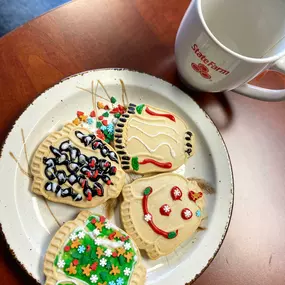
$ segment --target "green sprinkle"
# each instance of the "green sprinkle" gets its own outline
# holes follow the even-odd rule
[[[90,260],[90,256],[86,255],[86,252],[85,254],[81,260],[82,264],[88,264]]]
[[[91,259],[93,260],[97,258],[97,255],[95,249],[91,251]]]
[[[120,118],[121,114],[119,113],[115,113],[114,117],[116,118]]]
[[[120,255],[118,259],[119,259],[120,266],[121,264],[122,266],[125,262],[125,260],[124,256]]]
[[[136,108],[137,113],[140,114],[141,114],[145,105],[146,104],[140,104],[142,105],[138,105]]]
[[[110,270],[112,267],[112,263],[109,261],[108,260],[106,267],[106,269]]]
[[[112,96],[111,99],[111,103],[114,103],[112,104],[116,103],[117,99],[116,98]]]
[[[93,231],[95,228],[95,226],[91,223],[89,223],[85,226],[91,231]]]
[[[106,281],[108,274],[107,272],[100,272],[99,274],[102,280],[105,281]]]
[[[151,190],[151,187],[147,187],[144,191],[144,195],[146,196],[150,194]]]
[[[100,128],[102,125],[103,124],[99,121],[97,121],[96,126],[98,128]]]
[[[177,237],[176,232],[169,232],[168,235],[168,239],[172,239],[176,237],[176,235]]]
[[[72,255],[72,257],[76,259],[80,259],[82,257],[80,253],[79,252],[75,250],[76,251],[73,251],[71,255]]]
[[[107,138],[105,138],[105,142],[108,143],[110,143],[110,140]]]
[[[132,165],[133,170],[138,171],[139,170],[139,166],[138,157],[132,157],[131,163]]]
[[[104,117],[109,117],[109,112],[105,112],[101,115]]]

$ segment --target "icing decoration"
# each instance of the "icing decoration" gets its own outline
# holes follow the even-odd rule
[[[103,103],[99,101],[98,103],[97,101],[97,105],[98,109],[104,109],[104,104]]]
[[[76,274],[77,273],[75,265],[74,267],[72,263],[70,263],[70,266],[65,270],[71,275]]]
[[[143,108],[146,106],[143,104],[139,105],[136,107],[136,110],[138,114],[142,114]]]
[[[123,279],[121,278],[122,277],[118,278],[116,282],[117,282],[117,285],[123,285],[124,283]]]
[[[96,117],[96,114],[94,110],[93,109],[90,113],[90,117]]]
[[[86,222],[86,226],[75,229],[69,236],[66,243],[63,247],[61,252],[55,257],[54,265],[57,271],[62,272],[66,275],[76,279],[87,285],[96,284],[113,284],[117,285],[119,280],[120,284],[128,285],[137,259],[136,254],[132,242],[127,235],[116,228],[107,220],[102,216],[91,215]],[[101,229],[95,239],[93,233],[97,230],[96,223],[102,225]],[[114,239],[110,240],[107,238],[112,234]],[[63,250],[69,246],[69,251]],[[72,248],[72,243],[77,246]],[[88,253],[86,248],[89,248]]]
[[[139,162],[138,163],[142,165],[150,163],[155,165],[161,168],[163,168],[168,169],[172,167],[172,163],[170,162],[159,162],[153,159],[147,158],[149,159],[144,159],[143,161]]]
[[[119,274],[120,273],[120,269],[119,271],[118,266],[114,266],[112,263],[112,271],[111,269],[110,274],[115,275]]]
[[[174,201],[177,200],[181,200],[182,196],[182,192],[180,188],[176,186],[174,186],[171,190],[171,196]]]
[[[176,129],[172,127],[167,125],[157,124],[153,123],[149,123],[145,121],[139,120],[135,118],[133,118],[130,120],[130,124],[133,121],[140,123],[144,125],[152,126],[153,127],[157,127],[158,129],[162,127],[166,128],[171,129],[177,134],[179,133],[175,130]]]
[[[116,103],[117,99],[116,98],[112,96],[111,98],[111,102],[112,104]]]
[[[143,144],[146,149],[151,153],[155,152],[157,149],[164,145],[167,145],[169,149],[172,156],[173,157],[175,158],[176,157],[176,153],[175,152],[169,143],[163,142],[158,145],[158,146],[153,149],[150,148],[143,140],[136,136],[132,136],[127,140],[128,142],[134,139],[139,141],[142,145]]]
[[[178,234],[178,230],[170,232],[167,232],[163,230],[156,226],[153,220],[151,213],[149,213],[148,208],[148,198],[152,193],[153,191],[151,187],[147,187],[144,191],[143,195],[142,204],[144,216],[144,218],[149,225],[155,233],[169,239],[175,238]]]
[[[201,210],[197,210],[195,214],[196,214],[197,217],[201,217]]]
[[[76,125],[77,127],[80,123],[80,119],[77,118],[73,120],[72,123]]]
[[[83,265],[81,268],[83,270],[83,274],[87,276],[90,276],[91,268],[90,269],[90,264],[88,264],[88,265],[84,267]]]
[[[146,111],[145,109],[146,113],[148,113],[150,115],[154,116],[158,116],[165,117],[173,121],[174,122],[176,121],[174,116],[170,114],[165,114],[157,113],[149,109],[149,107],[146,107]]]
[[[70,246],[65,246],[64,249],[65,253],[66,252],[70,251]]]
[[[45,190],[53,192],[59,197],[66,197],[71,196],[74,201],[81,201],[83,198],[81,194],[77,193],[70,187],[64,188],[60,186],[68,182],[71,186],[77,183],[83,188],[83,193],[89,202],[95,196],[104,197],[104,189],[100,180],[108,185],[112,184],[110,176],[115,175],[116,173],[116,167],[111,165],[111,163],[105,159],[99,159],[96,157],[88,157],[82,153],[79,149],[73,146],[71,141],[66,140],[57,148],[50,146],[50,150],[54,157],[44,157],[43,162],[45,165],[45,175],[49,181],[45,185]],[[109,150],[109,149],[101,140],[97,140],[95,135],[92,134],[86,135],[79,131],[75,131],[76,137],[86,146],[91,146],[93,150],[99,149],[102,156],[104,157],[108,156],[109,159],[118,163],[118,158],[115,152]],[[66,166],[67,171],[60,169],[59,171],[59,166]],[[50,182],[56,179],[56,182]],[[89,182],[93,183],[90,186]]]
[[[72,242],[71,247],[72,249],[77,248],[79,247],[80,243],[78,239],[77,239]]]
[[[77,111],[77,117],[80,118],[83,114],[84,116],[84,112],[80,111]]]
[[[93,283],[97,283],[98,279],[98,276],[96,275],[92,275],[90,279],[91,282]]]
[[[131,161],[131,163],[133,170],[138,171],[139,170],[139,166],[138,157],[133,157]]]
[[[144,130],[137,126],[132,124],[130,124],[130,127],[132,127],[138,130],[144,134],[149,137],[156,137],[160,135],[165,135],[169,137],[175,141],[176,142],[178,142],[178,140],[172,136],[171,136],[168,134],[164,132],[159,132],[155,134],[150,134],[144,131]]]
[[[168,216],[169,216],[172,210],[171,209],[169,205],[167,204],[165,204],[160,207],[160,211],[161,215]]]
[[[187,208],[185,208],[181,211],[181,215],[184,220],[188,220],[192,218],[193,215],[191,210]]]
[[[203,193],[202,192],[198,192],[196,193],[193,191],[189,191],[189,199],[193,201],[194,202],[195,202],[199,199],[203,197]]]

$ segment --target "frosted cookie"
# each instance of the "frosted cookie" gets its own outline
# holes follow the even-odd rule
[[[194,137],[191,131],[189,131],[187,126],[179,117],[172,113],[144,104],[136,106],[135,104],[129,104],[127,111],[120,118],[115,128],[114,142],[116,151],[120,155],[123,169],[128,172],[135,172],[141,174],[156,172],[163,172],[172,171],[178,168],[185,163],[187,159],[193,154],[193,143]]]
[[[147,255],[153,260],[171,253],[183,242],[191,237],[196,231],[205,215],[204,210],[204,199],[202,190],[195,181],[189,181],[185,178],[177,174],[168,173],[139,179],[130,184],[125,186],[122,191],[124,200],[121,206],[121,216],[124,227],[126,231],[134,240],[139,248],[146,250]]]
[[[52,201],[71,205],[84,208],[93,207],[105,202],[110,198],[116,198],[120,193],[124,184],[125,174],[121,168],[119,158],[113,148],[82,127],[77,127],[71,123],[64,126],[61,131],[52,133],[41,143],[36,151],[32,161],[32,172],[33,178],[32,191]]]
[[[61,284],[76,285],[90,285],[94,284],[101,285],[142,285],[145,281],[146,271],[141,262],[141,257],[138,249],[134,243],[125,232],[120,229],[107,220],[102,216],[94,214],[88,211],[82,211],[75,220],[65,223],[57,232],[51,241],[46,253],[44,264],[44,273],[46,276],[46,281],[45,285],[57,285]]]

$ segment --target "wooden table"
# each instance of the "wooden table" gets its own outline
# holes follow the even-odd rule
[[[77,0],[50,12],[28,23],[0,39],[0,84],[1,88],[0,105],[0,138],[2,142],[15,121],[24,110],[38,95],[61,79],[72,74],[91,69],[106,67],[122,67],[146,72],[162,78],[185,90],[177,78],[173,49],[177,28],[190,1],[184,0]],[[221,132],[228,147],[233,166],[235,181],[235,205],[231,224],[226,239],[216,258],[202,276],[196,281],[194,285],[252,285],[285,284],[285,181],[284,177],[285,167],[285,103],[267,103],[254,100],[232,93],[211,95],[187,92],[209,113]],[[1,284],[18,285],[36,283],[18,266],[1,238],[0,265]],[[276,87],[284,88],[284,81],[282,77],[270,74],[261,84],[273,85],[273,80]]]

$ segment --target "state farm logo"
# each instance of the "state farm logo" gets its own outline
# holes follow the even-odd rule
[[[201,64],[201,63],[197,65],[198,64],[192,63],[191,65],[194,71],[198,72],[203,78],[207,79],[211,79],[211,75],[209,73],[209,69],[203,64]]]
[[[208,59],[200,50],[197,44],[192,45],[192,49],[197,57],[199,58],[202,63],[197,64],[193,62],[191,65],[193,69],[194,70],[199,73],[200,73],[201,76],[206,79],[211,79],[212,76],[209,73],[209,69],[211,69],[223,75],[227,75],[231,73],[227,70],[223,68],[218,66],[215,62]]]

